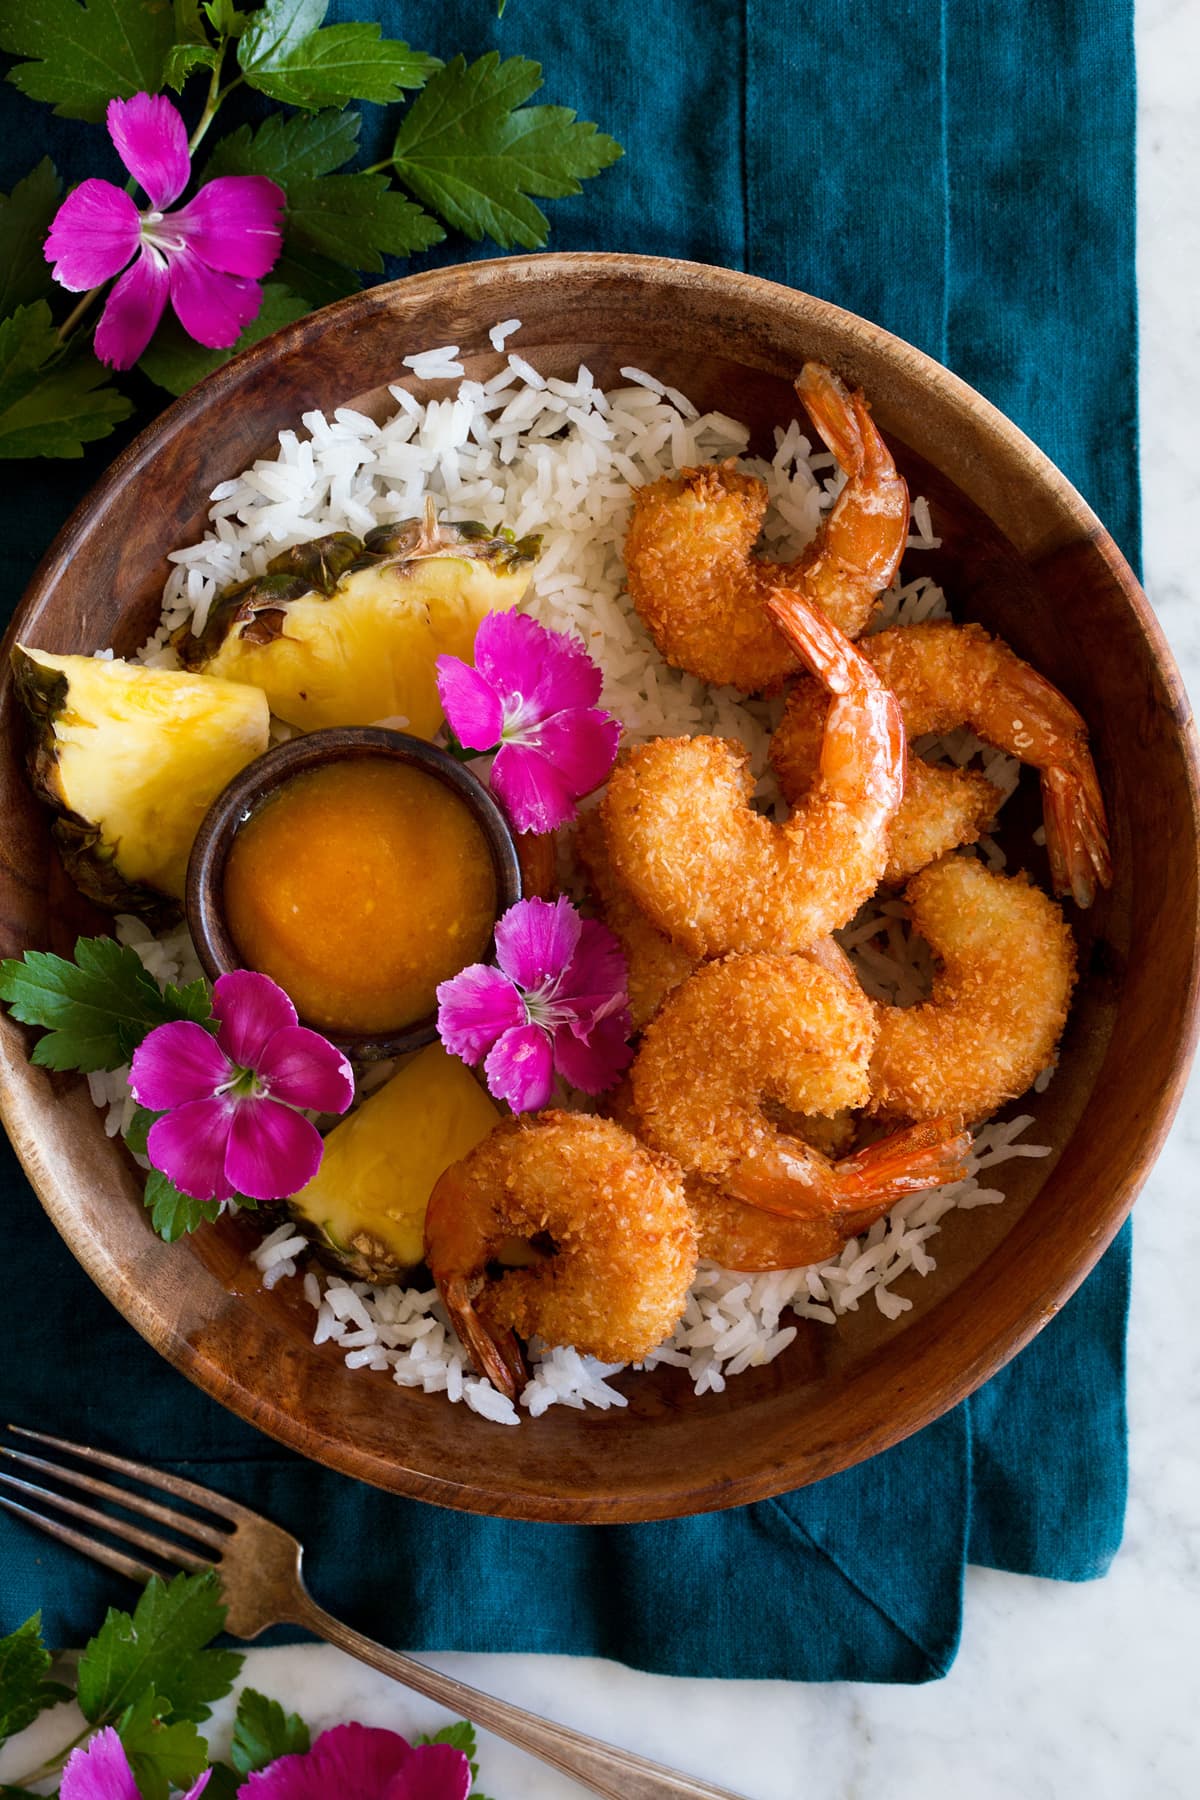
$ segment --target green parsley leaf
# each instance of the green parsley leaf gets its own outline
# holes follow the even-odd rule
[[[203,0],[203,9],[214,29],[221,36],[235,39],[241,36],[249,22],[249,17],[237,9],[232,0]]]
[[[28,1727],[43,1711],[71,1697],[69,1689],[46,1679],[53,1658],[43,1644],[41,1634],[41,1612],[33,1615],[15,1631],[0,1640],[0,1744]]]
[[[308,1752],[311,1742],[309,1728],[296,1714],[286,1713],[280,1703],[248,1687],[239,1695],[230,1756],[239,1775],[245,1776],[262,1769],[284,1754]]]
[[[61,184],[51,158],[45,157],[30,174],[16,184],[8,197],[0,196],[0,317],[5,317],[21,306],[36,301],[51,289],[50,265],[43,254],[43,243],[58,206]]]
[[[124,1141],[133,1154],[141,1156],[147,1155],[149,1129],[163,1114],[138,1105],[135,1109],[130,1125],[124,1134]]]
[[[173,395],[181,395],[243,350],[310,311],[311,303],[278,281],[268,281],[263,288],[263,298],[258,315],[229,350],[212,350],[194,342],[173,317],[165,322],[140,360],[139,367],[154,381]]]
[[[210,1765],[211,1769],[210,1780],[204,1791],[205,1800],[236,1800],[242,1784],[241,1778],[227,1763],[215,1762]]]
[[[205,169],[203,179],[232,175],[262,175],[274,181],[287,190],[292,182],[326,175],[350,161],[357,151],[361,117],[358,113],[328,110],[307,114],[271,114],[256,130],[245,124],[222,139],[215,147]]]
[[[220,1204],[216,1201],[201,1201],[184,1194],[159,1169],[151,1169],[147,1177],[143,1202],[151,1212],[151,1223],[156,1233],[167,1243],[172,1243],[196,1230],[201,1223],[214,1221],[220,1214]]]
[[[161,0],[45,0],[0,0],[0,48],[18,57],[30,58],[9,71],[7,78],[32,99],[53,103],[56,115],[101,122],[111,98],[161,90],[166,59],[176,39],[172,8]]]
[[[186,43],[174,45],[166,60],[164,75],[165,84],[178,92],[182,90],[188,78],[199,68],[216,69],[220,59],[220,52],[216,47],[205,43]]]
[[[398,40],[382,39],[379,22],[353,22],[318,29],[327,9],[325,0],[267,0],[261,11],[252,17],[239,43],[238,59],[248,84],[276,100],[304,108],[346,105],[355,100],[388,104],[400,97],[402,90],[421,87],[440,62]]]
[[[355,290],[358,284],[338,275],[337,266],[381,272],[384,254],[406,255],[440,241],[445,234],[435,220],[391,187],[381,173],[334,174],[356,154],[360,116],[327,111],[306,115],[273,115],[254,131],[243,126],[218,143],[204,176],[261,174],[277,182],[286,191],[285,253],[275,273],[319,304]]]
[[[181,1018],[204,1024],[211,1014],[211,999],[202,981],[163,992],[142,965],[134,950],[106,937],[77,940],[73,962],[48,952],[28,951],[22,958],[0,962],[0,996],[20,1023],[44,1026],[49,1034],[37,1042],[31,1060],[40,1067],[85,1072],[116,1069],[127,1063],[140,1040],[155,1026]]]
[[[469,66],[460,55],[435,76],[402,119],[392,155],[401,184],[444,219],[477,241],[488,234],[502,247],[540,247],[546,242],[549,221],[528,196],[563,197],[580,192],[580,179],[593,176],[623,155],[622,147],[591,124],[577,121],[572,110],[555,106],[525,107],[523,103],[541,86],[541,66],[518,56],[502,62],[494,51]]]
[[[289,189],[288,240],[301,250],[314,251],[346,267],[379,273],[384,269],[383,254],[405,256],[442,241],[446,233],[434,218],[388,185],[385,175],[365,173],[337,174],[293,183]]]
[[[37,456],[80,457],[83,443],[105,436],[133,410],[129,401],[107,382],[107,371],[89,355],[52,363],[60,349],[47,302],[39,300],[18,309],[0,323],[0,459]]]
[[[89,1641],[77,1668],[77,1701],[86,1718],[94,1724],[120,1716],[153,1688],[158,1715],[174,1720],[201,1722],[210,1716],[211,1704],[231,1691],[245,1659],[240,1653],[206,1648],[224,1626],[225,1611],[215,1570],[196,1574],[180,1573],[168,1585],[156,1577],[149,1582],[131,1615],[111,1608],[100,1631]]]
[[[168,1724],[160,1716],[171,1709],[150,1686],[117,1719],[116,1728],[130,1763],[141,1800],[168,1800],[171,1789],[189,1787],[208,1763],[207,1744],[192,1721],[184,1719]]]
[[[313,309],[329,304],[360,290],[362,283],[354,272],[326,257],[285,244],[284,252],[275,266],[274,274],[295,292],[302,294]]]

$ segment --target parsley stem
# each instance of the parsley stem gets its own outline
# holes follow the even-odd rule
[[[71,312],[58,329],[56,335],[59,345],[63,344],[102,290],[102,284],[82,295]]]
[[[391,169],[394,163],[394,159],[389,157],[359,172],[367,175]]]

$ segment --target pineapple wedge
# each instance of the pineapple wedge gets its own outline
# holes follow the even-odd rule
[[[326,1136],[321,1166],[313,1180],[286,1203],[294,1217],[314,1234],[327,1259],[358,1280],[388,1281],[423,1261],[425,1212],[434,1183],[447,1167],[467,1154],[500,1120],[498,1109],[460,1061],[435,1043],[420,1052]]]
[[[268,748],[269,712],[263,692],[243,685],[81,655],[57,655],[17,645],[12,654],[15,688],[31,725],[30,772],[35,791],[57,812],[53,833],[68,871],[86,895],[112,910],[137,910],[158,923],[178,914],[191,846],[208,807],[233,776]]]
[[[345,532],[296,547],[271,560],[265,575],[226,592],[215,604],[199,639],[184,631],[174,640],[184,666],[263,688],[275,715],[303,731],[402,718],[413,735],[432,738],[443,721],[435,680],[436,657],[445,652],[470,661],[477,627],[487,612],[512,609],[524,594],[540,540],[492,533],[477,524],[438,525],[430,503],[425,520],[376,529],[363,542]]]

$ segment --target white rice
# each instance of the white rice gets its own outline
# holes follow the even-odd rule
[[[466,380],[456,344],[402,358],[417,380],[457,382],[450,394],[420,406],[399,384],[391,389],[398,410],[380,423],[346,407],[303,415],[303,431],[280,432],[278,453],[214,488],[205,538],[172,553],[161,625],[141,654],[152,666],[174,666],[168,634],[189,619],[199,631],[215,595],[230,582],[260,573],[280,550],[335,530],[356,531],[418,515],[430,493],[447,519],[477,518],[543,537],[527,609],[547,626],[576,630],[605,674],[603,701],[623,722],[625,742],[699,731],[742,739],[759,774],[758,803],[783,810],[766,765],[766,746],[783,702],[744,699],[662,664],[624,593],[623,543],[632,488],[691,464],[734,457],[768,484],[764,547],[771,556],[790,559],[809,541],[843,482],[831,456],[809,439],[800,420],[775,429],[772,456],[747,457],[748,429],[718,411],[705,412],[647,370],[623,368],[625,386],[602,392],[584,365],[571,380],[545,376],[514,352],[485,383]],[[1024,1142],[1032,1114],[980,1128],[965,1181],[910,1197],[832,1260],[806,1269],[747,1275],[702,1265],[679,1327],[644,1364],[685,1367],[698,1393],[721,1390],[729,1377],[770,1362],[795,1340],[801,1319],[831,1324],[869,1300],[890,1320],[912,1308],[912,1283],[938,1267],[930,1248],[948,1212],[1001,1203],[1004,1194],[978,1177],[1007,1159],[1049,1155],[1047,1146]],[[517,1424],[517,1409],[472,1371],[435,1291],[352,1282],[308,1265],[301,1288],[316,1314],[314,1342],[336,1344],[350,1367],[386,1372],[400,1385],[441,1393],[499,1424]],[[928,991],[930,960],[926,946],[909,940],[903,902],[872,903],[842,935],[868,992],[894,1003],[909,1004]],[[553,1405],[621,1407],[626,1400],[608,1381],[618,1370],[564,1347],[548,1351],[534,1342],[523,1405],[534,1417]],[[158,941],[136,920],[123,919],[118,929],[156,976],[187,980],[196,968],[186,931]],[[981,753],[985,772],[1007,794],[1016,783],[1018,764],[962,732],[918,746],[930,758],[960,764]],[[267,1288],[301,1273],[306,1241],[289,1221],[268,1234],[252,1254]],[[944,615],[946,600],[930,577],[916,574],[887,596],[876,626]],[[111,1134],[124,1129],[133,1111],[124,1071],[89,1079]],[[909,550],[938,548],[928,502],[914,499]],[[510,318],[488,334],[499,355],[520,324]],[[1003,866],[1002,852],[988,839],[981,850],[989,866]]]

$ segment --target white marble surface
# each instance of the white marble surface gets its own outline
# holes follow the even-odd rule
[[[968,1569],[963,1648],[945,1681],[919,1689],[678,1680],[637,1674],[613,1663],[555,1657],[445,1656],[431,1660],[469,1682],[763,1800],[819,1794],[826,1800],[1037,1800],[1191,1800],[1200,1790],[1200,1432],[1200,1341],[1193,1287],[1200,1256],[1200,1080],[1194,1080],[1170,1141],[1139,1203],[1130,1350],[1131,1492],[1125,1544],[1105,1581],[1076,1587]],[[1200,138],[1195,72],[1200,66],[1200,0],[1142,0],[1137,24],[1140,86],[1139,229],[1146,583],[1194,695],[1200,693],[1200,606],[1193,541],[1200,515],[1200,465],[1192,447],[1200,411],[1200,209],[1197,202]],[[353,1717],[415,1733],[442,1722],[437,1710],[330,1648],[251,1651],[245,1677],[320,1725]],[[482,1740],[482,1786],[499,1800],[573,1800],[584,1791],[492,1738]]]
[[[438,1665],[481,1687],[744,1792],[752,1800],[792,1800],[804,1793],[845,1800],[870,1792],[888,1800],[1189,1800],[1200,1791],[1200,1432],[1200,1341],[1193,1287],[1200,1256],[1200,1079],[1194,1078],[1169,1143],[1137,1207],[1135,1277],[1130,1339],[1131,1491],[1125,1543],[1104,1581],[1075,1587],[969,1568],[962,1648],[947,1679],[919,1689],[680,1680],[636,1674],[612,1663],[554,1657],[443,1656]],[[1199,0],[1144,0],[1139,9],[1139,263],[1146,584],[1194,695],[1200,695],[1200,596],[1194,542],[1200,516],[1200,467],[1192,441],[1200,420],[1200,109],[1195,101],[1200,35]],[[401,1728],[429,1729],[436,1711],[330,1649],[306,1648],[253,1652],[248,1677],[319,1722],[355,1716]],[[502,1800],[572,1800],[583,1791],[492,1738],[483,1740],[484,1790]]]

